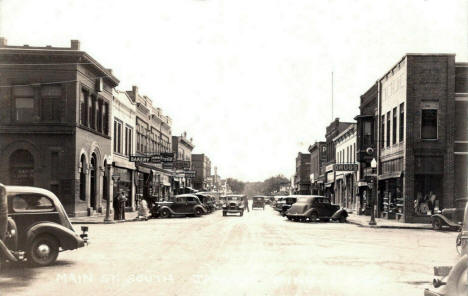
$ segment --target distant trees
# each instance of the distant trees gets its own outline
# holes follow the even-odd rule
[[[251,196],[256,195],[270,195],[276,192],[280,191],[281,186],[287,185],[291,182],[284,175],[280,175],[274,176],[267,179],[262,182],[249,182],[245,183],[245,187],[244,194]]]
[[[245,186],[245,182],[232,178],[227,178],[227,183],[231,189],[233,193],[237,194],[241,194],[244,193]]]

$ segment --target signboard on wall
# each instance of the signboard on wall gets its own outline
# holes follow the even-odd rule
[[[358,169],[358,164],[346,163],[341,163],[337,164],[334,164],[334,170],[337,171],[357,171]]]

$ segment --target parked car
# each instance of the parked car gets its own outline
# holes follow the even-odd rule
[[[243,195],[228,195],[230,196],[226,196],[226,203],[227,204],[223,205],[222,211],[223,209],[223,216],[225,216],[229,213],[239,213],[241,217],[242,215],[243,217],[244,209],[244,200],[245,196]]]
[[[77,234],[74,229],[58,197],[53,193],[42,188],[21,186],[3,186],[6,190],[6,196],[8,212],[8,222],[7,233],[1,253],[6,254],[5,247],[14,255],[16,260],[9,260],[11,261],[26,260],[32,264],[38,266],[45,266],[53,264],[61,251],[72,250],[83,247],[88,243],[87,226],[82,227],[83,234]],[[13,259],[7,255],[6,258]]]
[[[460,230],[463,219],[464,209],[462,208],[448,208],[444,209],[439,213],[432,215],[431,219],[432,221],[432,226],[434,230],[440,230],[446,228],[456,230]]]
[[[346,222],[348,214],[345,209],[339,207],[341,206],[331,204],[330,199],[326,197],[322,196],[311,196],[300,195],[296,196],[297,200],[286,213],[286,217],[290,220],[297,221],[309,221],[314,222],[318,220],[323,221],[336,220],[342,223]]]
[[[169,201],[159,202],[155,203],[151,211],[154,218],[155,217],[168,218],[172,216],[195,216],[197,217],[207,213],[207,211],[197,196],[193,194],[184,194],[175,196],[173,201]]]
[[[263,196],[255,196],[251,199],[253,200],[252,205],[252,209],[257,208],[262,208],[264,211],[265,205],[265,197]]]
[[[282,203],[281,204],[280,208],[278,209],[281,215],[284,216],[285,216],[286,212],[290,209],[293,204],[297,202],[297,197],[293,196],[289,196],[284,198]]]
[[[216,210],[216,206],[215,203],[214,198],[209,195],[208,193],[204,192],[200,192],[195,194],[199,199],[207,211],[209,213],[210,213]]]
[[[426,296],[449,296],[468,295],[468,276],[467,278],[468,267],[468,203],[467,203],[464,210],[464,215],[460,237],[462,248],[458,250],[461,256],[454,266],[438,266],[434,267],[433,290],[425,289],[424,294]]]
[[[282,209],[282,205],[286,202],[284,201],[285,197],[283,196],[275,196],[275,200],[272,206],[273,206],[273,209],[277,211],[281,211],[279,210]]]

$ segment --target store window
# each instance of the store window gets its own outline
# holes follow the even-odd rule
[[[435,109],[424,109],[422,110],[421,121],[421,138],[424,139],[437,139],[437,110]]]

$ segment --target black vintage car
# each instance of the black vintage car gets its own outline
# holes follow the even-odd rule
[[[432,221],[432,226],[434,230],[441,230],[442,228],[446,228],[455,230],[459,230],[463,221],[464,208],[448,208],[444,209],[439,213],[432,215],[431,219]]]
[[[254,196],[252,199],[252,209],[257,208],[262,208],[264,211],[265,207],[265,197],[263,196]]]
[[[197,192],[199,193],[195,193],[195,194],[203,205],[207,211],[209,213],[210,213],[216,210],[216,206],[214,198],[212,196],[205,192]]]
[[[0,254],[3,249],[3,255],[11,261],[16,261],[25,259],[33,265],[42,266],[53,264],[56,260],[60,251],[71,250],[83,247],[87,242],[88,238],[87,233],[88,228],[84,226],[82,228],[83,234],[76,234],[63,207],[58,198],[51,192],[41,188],[21,186],[4,186],[0,184],[1,187],[6,189],[6,195],[8,214],[8,220],[7,235],[2,244]],[[16,257],[12,260],[11,253]],[[10,257],[7,253],[7,248],[10,252]]]
[[[297,202],[297,197],[293,196],[288,196],[283,199],[283,201],[278,208],[278,210],[282,216],[285,216],[286,212],[291,208],[293,204]]]
[[[152,216],[155,217],[168,218],[172,216],[195,216],[197,217],[207,213],[207,211],[196,195],[192,194],[184,194],[175,196],[173,201],[169,201],[159,202],[155,203],[151,210]]]
[[[297,221],[307,221],[314,222],[318,220],[323,221],[336,220],[342,223],[346,222],[347,214],[346,210],[330,203],[330,199],[326,197],[322,196],[311,196],[300,195],[296,196],[297,200],[286,213],[286,217],[290,220]]]
[[[225,216],[229,213],[239,213],[241,217],[242,215],[243,217],[244,209],[244,200],[245,196],[243,195],[229,195],[225,197],[225,199],[226,203],[224,204],[222,208],[223,212],[223,216]]]

